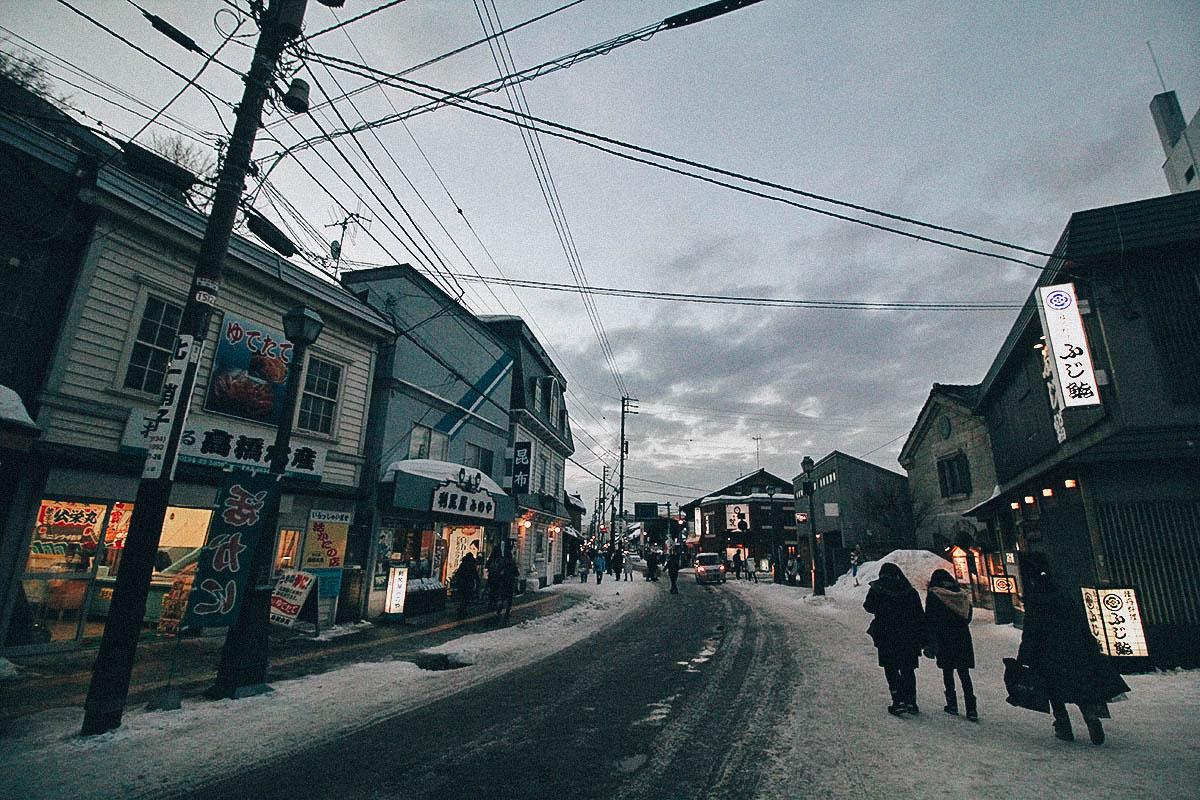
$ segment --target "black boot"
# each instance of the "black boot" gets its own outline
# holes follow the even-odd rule
[[[1074,741],[1074,736],[1069,718],[1066,714],[1060,715],[1055,714],[1053,726],[1055,737],[1064,741]]]
[[[967,720],[972,721],[978,721],[977,704],[976,706],[977,701],[975,695],[964,695],[965,709],[965,715]]]
[[[945,690],[946,704],[943,709],[947,714],[958,715],[958,710],[955,690]],[[964,698],[969,701],[974,699],[972,698]]]
[[[1101,745],[1105,740],[1105,736],[1100,718],[1093,715],[1085,715],[1085,721],[1088,729],[1091,742],[1095,745]]]
[[[897,692],[893,691],[891,692],[892,704],[887,707],[888,714],[889,713],[899,717],[906,709],[906,705],[900,698]]]

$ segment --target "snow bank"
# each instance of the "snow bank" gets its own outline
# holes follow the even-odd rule
[[[6,659],[0,657],[0,680],[13,679],[19,676],[20,669],[17,665]]]
[[[944,569],[953,575],[953,565],[948,561],[928,551],[922,550],[896,550],[879,560],[864,563],[859,566],[857,587],[849,571],[838,579],[836,583],[827,588],[827,594],[841,600],[862,602],[865,598],[870,582],[878,578],[880,566],[885,563],[892,563],[897,565],[923,598],[928,586],[930,576],[938,569]]]

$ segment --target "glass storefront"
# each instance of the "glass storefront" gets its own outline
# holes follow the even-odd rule
[[[33,646],[96,639],[102,634],[125,545],[133,504],[125,501],[96,502],[71,499],[43,499],[37,513],[22,576],[10,620],[5,647]],[[185,597],[199,550],[204,544],[212,514],[211,509],[169,507],[165,518],[144,619],[148,627],[172,631],[181,597]]]
[[[408,566],[410,580],[430,578],[446,585],[466,552],[472,552],[481,566],[491,550],[483,526],[449,524],[429,519],[399,519],[382,528],[380,532],[391,539],[390,563],[394,566]]]

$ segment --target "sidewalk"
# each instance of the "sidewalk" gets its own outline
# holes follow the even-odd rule
[[[457,617],[457,604],[451,599],[443,610],[410,617],[399,623],[344,623],[322,631],[322,636],[272,627],[268,673],[268,683],[322,673],[355,661],[414,660],[420,651],[464,634],[497,629],[505,625],[481,602],[473,603],[465,617]],[[91,671],[99,645],[73,651],[8,658],[19,669],[18,677],[0,681],[0,736],[8,734],[24,715],[61,707],[82,707],[91,678]],[[205,636],[149,640],[139,644],[126,708],[145,704],[169,684],[180,689],[184,697],[197,697],[212,684],[224,639],[224,629]],[[578,596],[544,591],[528,591],[514,601],[509,626],[566,609],[580,602]]]

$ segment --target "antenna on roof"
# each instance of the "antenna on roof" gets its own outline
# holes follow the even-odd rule
[[[1167,88],[1158,62],[1151,43],[1148,39],[1146,43],[1150,53],[1155,69],[1161,85],[1164,92],[1166,92]]]

